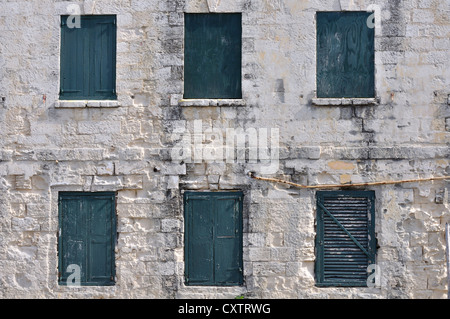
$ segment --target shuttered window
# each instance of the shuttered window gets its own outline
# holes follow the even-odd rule
[[[316,257],[316,280],[318,286],[367,286],[368,266],[375,263],[376,243],[374,226],[375,222],[375,210],[374,205],[375,195],[373,191],[324,191],[317,193],[317,214]]]
[[[243,194],[239,192],[186,192],[184,196],[185,206],[185,281],[187,285],[224,286],[241,285],[243,281],[242,262],[242,202]]]
[[[82,99],[101,100],[116,99],[116,15],[108,15],[94,16],[81,16],[79,28],[72,24],[72,20],[68,21],[68,16],[61,16],[61,47],[60,66],[61,70],[60,81],[60,100],[78,100]]]
[[[317,12],[317,98],[371,98],[375,97],[374,56],[374,28],[369,26],[367,22],[371,12]]]
[[[185,50],[184,73],[184,98],[189,99],[206,99],[210,98],[214,99],[218,98],[227,99],[239,99],[242,97],[241,90],[241,53],[242,31],[242,19],[240,13],[200,14],[190,14],[185,14]]]
[[[59,196],[59,279],[60,285],[66,285],[68,279],[73,273],[76,266],[79,270],[79,281],[81,285],[89,286],[96,285],[114,285],[115,268],[114,263],[114,248],[116,228],[115,205],[115,194],[108,192],[93,193],[61,192]]]

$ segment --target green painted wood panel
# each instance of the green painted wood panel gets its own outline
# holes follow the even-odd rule
[[[370,28],[366,22],[372,12],[357,12],[347,11],[345,12],[317,12],[317,98],[370,98],[375,97],[374,40],[375,35],[374,28]]]
[[[189,99],[214,98],[231,99],[238,99],[242,98],[241,87],[241,76],[242,18],[240,13],[223,13],[199,14],[185,13],[185,49],[184,72],[184,98]]]
[[[242,247],[242,192],[186,192],[184,196],[185,206],[185,276],[187,285],[227,286],[243,284]]]
[[[215,280],[217,284],[225,285],[235,283],[241,283],[242,274],[241,271],[241,261],[238,257],[242,249],[240,237],[242,232],[241,229],[240,198],[234,197],[224,196],[216,198],[216,213],[214,261],[215,271]]]
[[[188,217],[189,228],[188,233],[189,238],[188,251],[189,258],[187,260],[187,266],[189,270],[189,278],[191,278],[191,282],[194,282],[198,284],[207,284],[214,281],[214,271],[213,267],[214,253],[213,241],[214,223],[214,217],[211,211],[211,202],[209,196],[202,196],[188,201],[189,205],[188,208],[189,212]]]
[[[366,286],[368,277],[367,266],[375,263],[376,245],[374,224],[375,220],[375,212],[374,203],[376,194],[372,191],[324,191],[316,193],[317,201],[316,272],[316,281],[318,286]]]
[[[59,250],[59,284],[66,285],[68,277],[73,273],[67,271],[68,266],[74,264],[80,267],[80,285],[114,285],[115,268],[114,265],[114,248],[116,228],[115,203],[115,194],[110,192],[91,193],[69,192],[61,192],[59,195],[59,236],[58,240]]]
[[[61,16],[61,48],[60,67],[61,71],[60,86],[60,99],[64,100],[73,99],[91,99],[95,100],[104,99],[116,99],[115,83],[116,83],[116,15],[107,15],[97,16],[93,16],[81,16],[81,28],[70,28],[67,24],[67,20],[68,16]]]

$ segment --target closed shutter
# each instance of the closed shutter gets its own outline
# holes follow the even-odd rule
[[[222,13],[220,14],[185,14],[185,50],[184,73],[184,98],[189,99],[204,99],[208,98],[239,99],[242,97],[241,88],[241,57],[242,35],[242,19],[240,13]]]
[[[368,12],[317,12],[317,98],[370,98],[375,96],[374,41],[375,34],[374,29],[368,26],[367,20],[372,13]]]
[[[242,284],[243,279],[242,272],[242,192],[220,192],[214,193],[186,192],[184,196],[185,202],[185,271],[187,285],[212,285],[225,286]]]
[[[188,283],[193,284],[210,284],[214,282],[214,233],[214,216],[212,212],[211,201],[210,197],[206,195],[204,196],[186,195],[186,233],[185,231],[187,245],[186,246],[186,254],[187,258],[186,265]]]
[[[116,20],[115,16],[108,16],[94,20],[92,25],[93,31],[93,56],[92,54],[94,72],[91,73],[92,82],[90,95],[100,99],[116,98],[115,90],[116,72]]]
[[[241,225],[242,220],[241,215],[241,197],[225,195],[216,197],[216,202],[215,242],[214,248],[215,258],[215,280],[217,284],[226,285],[236,283],[240,284],[242,276],[241,261],[242,242],[241,238],[242,234]]]
[[[87,95],[89,84],[85,76],[86,70],[89,70],[89,27],[77,28],[69,28],[67,25],[68,16],[63,16],[61,23],[61,34],[60,77],[60,99],[74,99],[85,96]]]
[[[116,16],[111,15],[101,16],[81,16],[81,28],[70,28],[67,24],[68,16],[63,16],[61,22],[61,53],[60,62],[61,68],[60,95],[60,99],[64,100],[73,99],[90,99],[94,100],[105,99],[116,99],[115,87],[116,77]]]
[[[115,273],[114,264],[114,249],[116,222],[115,213],[115,194],[106,192],[98,193],[88,193],[62,192],[59,196],[59,218],[60,222],[59,239],[59,283],[63,285],[67,284],[67,279],[72,273],[66,271],[69,265],[76,265],[80,267],[80,281],[81,285],[113,285]]]
[[[373,191],[337,191],[333,192],[317,192],[317,226],[316,247],[317,251],[316,268],[317,285],[328,286],[366,286],[368,274],[367,267],[375,262],[376,244],[374,228],[374,202],[375,196]]]

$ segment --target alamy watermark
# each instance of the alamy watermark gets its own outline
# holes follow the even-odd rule
[[[178,141],[171,150],[171,157],[173,162],[196,163],[200,163],[204,162],[213,163],[225,162],[226,163],[247,163],[249,169],[257,171],[262,174],[273,174],[277,172],[279,168],[279,142],[280,134],[278,128],[216,128],[211,126],[204,128],[202,120],[194,120],[193,122],[181,121],[176,121],[171,140]],[[191,132],[188,128],[189,124],[191,127]]]
[[[381,273],[380,266],[375,264],[370,264],[367,268],[367,272],[369,275],[366,282],[367,283],[367,287],[372,288],[377,288],[381,286]]]
[[[368,27],[372,29],[375,28],[380,36],[381,34],[381,29],[382,31],[381,24],[381,9],[380,5],[372,4],[367,7],[366,11],[373,11],[373,12],[368,18],[366,22]]]
[[[71,273],[67,278],[66,283],[67,286],[72,287],[79,287],[81,284],[81,268],[79,265],[75,264],[71,264],[67,266],[66,272]]]
[[[70,15],[67,19],[67,27],[72,29],[73,28],[81,28],[81,9],[79,5],[75,4],[69,4],[67,7],[67,11]]]

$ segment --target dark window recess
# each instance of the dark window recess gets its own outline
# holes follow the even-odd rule
[[[243,281],[242,236],[242,202],[243,196],[242,192],[185,192],[184,197],[185,221],[185,285],[226,286],[242,285]]]
[[[206,98],[238,99],[242,98],[241,87],[241,57],[242,35],[242,18],[240,13],[225,13],[223,14],[185,14],[185,51],[184,74],[184,98],[189,99],[208,99]]]
[[[93,16],[80,16],[80,28],[74,27],[71,24],[67,25],[68,16],[61,16],[61,45],[60,68],[60,100],[78,100],[82,99],[101,100],[107,100],[116,99],[116,15],[97,16]]]
[[[367,286],[368,272],[368,266],[375,263],[376,246],[375,231],[375,210],[374,206],[375,196],[374,191],[322,191],[317,193],[317,224],[316,247],[316,282],[318,286]]]
[[[374,43],[374,28],[368,27],[367,20],[372,13],[370,12],[317,12],[317,98],[371,98],[375,97]]]
[[[66,285],[69,277],[73,278],[73,265],[78,266],[80,271],[80,284],[84,286],[103,286],[114,285],[115,267],[114,249],[115,243],[116,226],[115,205],[115,194],[108,192],[91,193],[61,192],[59,196],[59,285]]]

